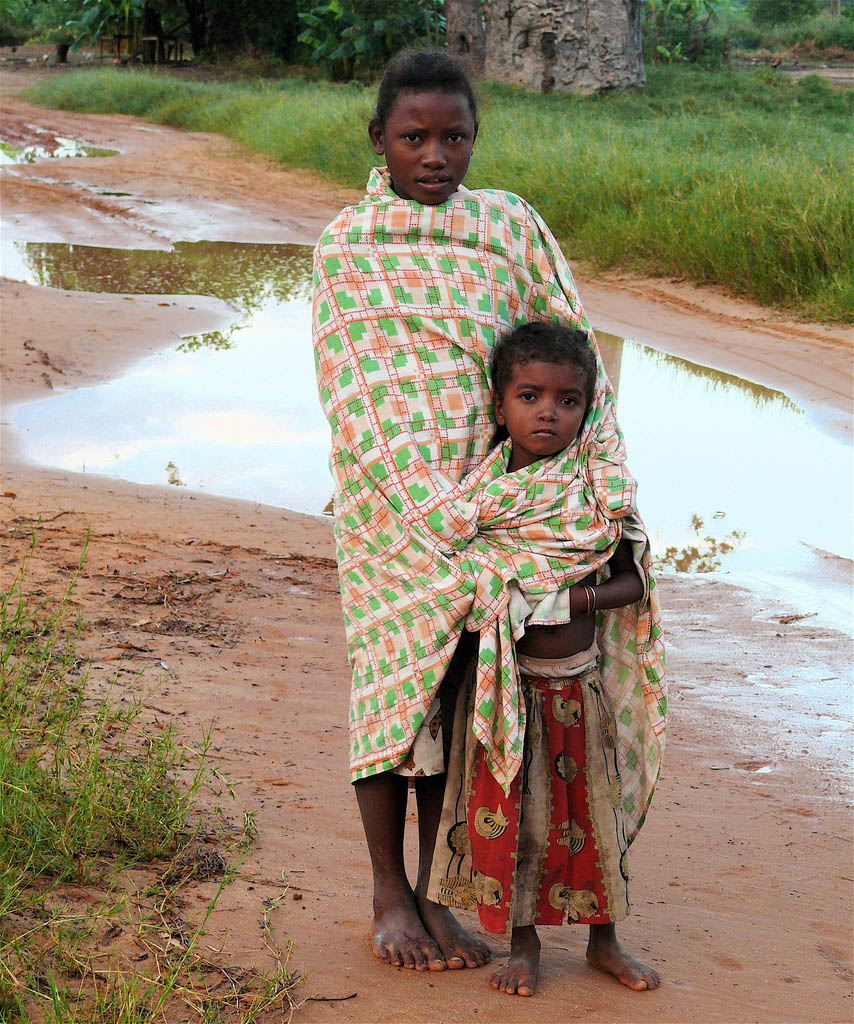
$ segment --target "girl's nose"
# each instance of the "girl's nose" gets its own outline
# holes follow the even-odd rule
[[[425,146],[422,155],[423,162],[428,166],[433,167],[443,167],[448,162],[440,142]]]

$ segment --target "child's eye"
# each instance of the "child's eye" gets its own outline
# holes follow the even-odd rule
[[[463,141],[465,137],[462,133],[452,133],[449,137],[449,141],[454,142],[454,143]]]
[[[519,398],[524,402],[536,401],[537,396],[533,393],[529,392],[519,394]]]
[[[577,404],[575,399],[571,397],[567,397],[562,399],[562,403],[567,406],[573,406]]]
[[[403,138],[405,141],[414,143],[419,141],[419,134],[412,132],[403,135]]]

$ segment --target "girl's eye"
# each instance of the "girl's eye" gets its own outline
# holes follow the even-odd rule
[[[568,406],[572,406],[576,404],[576,400],[571,397],[567,397],[562,400],[563,404]]]
[[[533,393],[527,392],[529,393],[521,393],[518,397],[524,402],[536,401],[537,396]]]
[[[405,141],[414,143],[419,141],[419,137],[417,133],[409,132],[411,133],[406,133],[403,137]]]
[[[455,143],[460,142],[464,140],[464,135],[461,133],[454,133],[449,136],[449,141]]]

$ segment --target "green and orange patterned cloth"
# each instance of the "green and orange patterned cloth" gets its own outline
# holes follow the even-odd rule
[[[485,748],[488,766],[506,793],[520,766],[524,729],[509,607],[510,588],[518,588],[530,599],[565,588],[605,565],[623,534],[623,520],[637,524],[634,481],[626,468],[623,438],[616,421],[614,395],[601,364],[593,403],[576,442],[562,454],[507,475],[508,444],[489,451],[492,432],[488,365],[497,338],[529,320],[552,320],[589,331],[568,266],[546,225],[520,197],[494,190],[460,191],[444,204],[426,207],[395,195],[385,169],[373,170],[362,202],[344,210],[323,233],[315,251],[314,346],[321,403],[331,427],[335,527],[344,616],[353,675],[350,708],[351,770],[353,781],[396,767],[407,755],[465,628],[480,632],[474,733]],[[601,672],[617,717],[626,830],[632,839],[641,825],[660,767],[666,716],[663,651],[655,587],[644,550],[647,595],[642,603],[597,616]]]

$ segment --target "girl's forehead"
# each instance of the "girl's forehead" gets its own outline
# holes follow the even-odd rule
[[[439,118],[456,121],[463,120],[474,121],[468,98],[463,92],[434,89],[421,89],[408,88],[400,90],[395,99],[388,118],[422,117]]]

